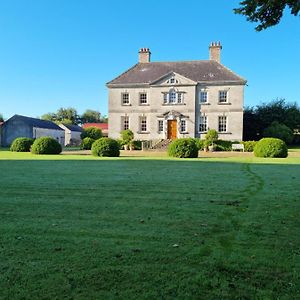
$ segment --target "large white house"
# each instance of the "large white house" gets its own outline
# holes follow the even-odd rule
[[[109,91],[109,137],[119,138],[122,130],[130,128],[134,133],[135,139],[143,140],[164,139],[172,139],[184,137],[198,137],[203,138],[208,129],[216,129],[219,134],[219,138],[225,140],[242,140],[243,124],[243,105],[245,80],[220,63],[220,54],[222,47],[220,43],[212,43],[209,47],[210,59],[206,60],[169,62],[150,62],[151,51],[147,48],[140,49],[138,63],[107,84]]]

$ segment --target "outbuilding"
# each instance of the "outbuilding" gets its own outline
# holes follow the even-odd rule
[[[20,115],[15,115],[9,119],[2,124],[1,136],[2,146],[5,147],[9,147],[14,140],[19,137],[38,138],[44,136],[48,136],[52,137],[58,141],[63,147],[65,143],[65,134],[64,130],[54,123],[50,121],[38,119]]]
[[[78,146],[81,142],[81,134],[83,130],[81,126],[76,125],[62,124],[64,123],[60,124],[59,123],[59,127],[63,129],[65,132],[65,145],[71,145]]]

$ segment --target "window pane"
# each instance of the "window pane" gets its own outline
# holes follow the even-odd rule
[[[129,104],[129,93],[122,93],[122,97],[121,95],[122,99],[122,104]]]
[[[158,132],[163,132],[163,120],[159,120],[158,123]]]
[[[207,116],[200,116],[199,121],[199,132],[206,132],[207,130]]]
[[[186,132],[186,120],[181,120],[181,132]]]
[[[219,116],[219,132],[226,132],[227,130],[227,117],[225,116]]]
[[[205,91],[201,91],[200,94],[200,103],[206,103],[207,101],[207,92]]]
[[[147,121],[146,117],[141,117],[140,120],[140,130],[143,132],[147,131]]]
[[[145,93],[140,93],[140,104],[147,104],[147,94]]]
[[[219,91],[219,102],[222,103],[227,102],[227,91]]]

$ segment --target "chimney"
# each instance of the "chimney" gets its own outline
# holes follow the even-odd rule
[[[149,48],[141,48],[139,51],[139,63],[149,63],[150,61],[151,52],[150,52]]]
[[[209,47],[209,58],[210,60],[214,60],[218,62],[218,63],[222,63],[220,61],[221,51],[222,47],[220,42],[211,42],[210,46]]]

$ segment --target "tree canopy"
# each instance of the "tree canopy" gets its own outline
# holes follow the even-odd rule
[[[258,140],[264,135],[264,131],[269,127],[275,122],[286,125],[292,132],[299,131],[300,129],[300,107],[295,103],[288,103],[283,99],[277,99],[267,103],[263,103],[254,107],[246,107],[244,110],[244,127],[243,140]]]
[[[81,118],[81,122],[84,123],[100,123],[101,121],[101,116],[100,112],[94,110],[88,109],[82,114]]]
[[[0,122],[3,122],[4,120],[3,116],[0,112]]]
[[[275,25],[279,23],[282,17],[284,9],[289,6],[292,15],[297,16],[300,10],[300,0],[244,0],[239,3],[241,7],[234,9],[234,13],[239,14],[246,16],[247,21],[260,23],[255,27],[256,31],[261,31],[267,28]]]

